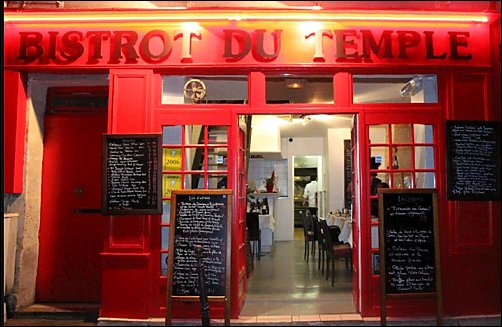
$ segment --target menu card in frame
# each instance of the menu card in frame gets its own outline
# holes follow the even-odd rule
[[[379,189],[378,193],[379,199],[379,222],[381,301],[381,324],[386,325],[386,298],[435,297],[438,325],[442,325],[442,310],[439,251],[439,230],[437,200],[437,193],[435,189]]]
[[[500,140],[501,136],[500,122],[478,121],[458,121],[448,120],[446,124],[447,170],[447,196],[448,200],[500,200],[501,192],[500,174],[501,150]]]
[[[103,214],[115,215],[162,214],[161,181],[161,165],[162,143],[161,134],[108,134],[103,136],[103,183],[102,210]]]
[[[210,302],[225,302],[225,326],[230,324],[230,272],[231,250],[231,202],[232,191],[227,189],[219,190],[173,190],[171,200],[171,212],[169,244],[166,316],[166,326],[171,324],[172,301],[194,301],[199,300],[198,272],[196,268],[196,259],[194,246],[200,244],[203,248],[203,262],[205,270],[207,295]]]

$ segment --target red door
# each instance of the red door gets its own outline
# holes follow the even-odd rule
[[[79,110],[73,112],[47,113],[45,121],[44,152],[42,175],[41,206],[41,215],[39,237],[40,246],[36,290],[36,302],[100,302],[100,264],[99,255],[102,250],[107,228],[106,217],[97,212],[85,213],[75,212],[81,209],[99,209],[101,205],[102,136],[107,127],[106,110],[84,113]]]

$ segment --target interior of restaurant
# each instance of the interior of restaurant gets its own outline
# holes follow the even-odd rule
[[[265,203],[274,208],[263,209],[262,205],[248,205],[248,211],[260,211],[261,251],[254,253],[252,271],[248,280],[246,301],[241,314],[245,316],[282,315],[335,314],[355,312],[352,296],[352,270],[350,265],[346,267],[344,259],[336,260],[333,287],[317,248],[312,253],[312,244],[309,244],[309,260],[305,258],[305,247],[303,225],[303,217],[310,206],[304,196],[306,185],[317,178],[318,190],[316,198],[317,214],[323,218],[339,214],[341,220],[343,211],[348,214],[350,206],[345,207],[347,177],[345,173],[344,142],[350,140],[351,115],[302,115],[253,116],[250,156],[248,170],[248,199],[250,203]],[[265,150],[259,148],[260,140],[270,146],[272,126],[278,126],[282,147],[274,152],[269,148]],[[270,193],[263,182],[270,177],[273,171],[276,179],[274,190]],[[267,126],[268,135],[259,135],[262,126]],[[270,214],[274,222],[270,222]]]
[[[248,227],[259,226],[258,232],[248,236],[252,245],[248,254],[252,258],[248,273],[247,296],[241,315],[339,314],[355,312],[352,291],[352,266],[342,258],[337,261],[328,274],[326,259],[319,259],[319,253],[310,252],[314,244],[305,242],[303,215],[311,210],[304,196],[307,184],[317,178],[317,187],[314,217],[327,222],[335,231],[332,235],[333,241],[347,247],[352,243],[351,230],[351,196],[347,193],[351,177],[351,128],[356,117],[349,114],[323,114],[306,112],[300,113],[269,115],[242,115],[240,119],[248,134],[247,193],[247,211],[249,216],[259,217],[257,223],[247,222]],[[266,77],[266,102],[273,105],[290,104],[333,104],[333,80],[331,75],[307,75],[273,74]],[[421,88],[434,87],[436,77],[405,75],[355,75],[353,87],[353,103],[412,102]],[[246,76],[179,76],[170,78],[169,85],[177,82],[181,86],[191,80],[203,83],[204,97],[195,101],[208,103],[247,103],[247,80]],[[407,90],[404,86],[412,84],[414,88]]]

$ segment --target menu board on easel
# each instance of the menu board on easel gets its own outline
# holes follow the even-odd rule
[[[103,136],[103,179],[102,210],[103,214],[122,215],[149,214],[162,214],[161,189],[161,151],[162,143],[161,134],[109,134]]]
[[[448,200],[500,200],[501,192],[500,174],[501,150],[500,140],[501,136],[500,122],[476,121],[451,121],[446,121],[447,170],[447,196]]]
[[[442,325],[442,310],[439,251],[439,230],[437,200],[437,194],[435,189],[380,189],[378,193],[379,199],[379,231],[381,294],[381,316],[382,326],[386,321],[386,300],[390,298],[435,297],[438,325]]]
[[[173,190],[171,198],[171,212],[169,244],[166,319],[166,325],[171,325],[172,301],[199,301],[198,273],[196,268],[197,260],[195,254],[194,246],[200,244],[203,248],[203,257],[202,261],[205,268],[206,284],[207,293],[209,302],[225,302],[225,326],[230,324],[230,269],[231,247],[231,190],[221,190]]]

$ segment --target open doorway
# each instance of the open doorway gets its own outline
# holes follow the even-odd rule
[[[343,258],[336,261],[333,287],[330,282],[331,274],[327,276],[325,264],[320,265],[317,244],[314,253],[310,251],[310,260],[306,261],[304,256],[305,250],[303,227],[299,213],[299,206],[308,206],[303,197],[306,184],[317,177],[318,182],[316,201],[317,215],[324,220],[328,215],[350,210],[347,206],[346,191],[347,179],[351,179],[350,152],[346,148],[351,139],[351,131],[354,115],[312,115],[300,114],[284,115],[253,115],[248,130],[250,134],[249,161],[247,174],[248,190],[248,211],[258,207],[261,217],[274,216],[266,219],[266,223],[260,222],[262,235],[260,259],[254,259],[254,269],[248,280],[245,304],[241,312],[242,316],[340,314],[356,312],[353,297],[353,269],[347,268]],[[272,192],[267,192],[265,181],[273,175],[275,179],[275,186]],[[262,212],[263,205],[254,205],[266,199],[270,208]]]

